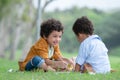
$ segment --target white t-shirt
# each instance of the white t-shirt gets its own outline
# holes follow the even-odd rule
[[[52,57],[54,52],[54,48],[53,47],[49,47],[49,51],[48,49],[49,53],[48,51],[48,57],[51,58]]]

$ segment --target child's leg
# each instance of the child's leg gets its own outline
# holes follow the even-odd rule
[[[25,69],[26,71],[30,71],[37,68],[41,67],[41,65],[45,62],[44,59],[40,58],[42,57],[36,56],[32,58],[26,65]]]
[[[48,71],[57,71],[54,69],[50,66],[46,65],[46,63],[43,63],[40,68],[44,70],[45,72]]]
[[[57,71],[54,69],[50,66],[48,66],[47,69],[49,71]]]
[[[34,69],[39,68],[43,69],[44,71],[48,71],[48,70],[52,71],[56,71],[51,67],[46,65],[44,59],[38,56],[36,56],[32,58],[27,64],[25,68],[26,71],[30,71]]]
[[[85,63],[83,67],[83,72],[82,70],[83,73],[88,72],[88,73],[91,72],[95,73],[95,72],[92,67],[89,63]]]

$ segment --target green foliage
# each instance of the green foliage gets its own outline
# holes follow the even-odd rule
[[[103,18],[103,20],[100,24],[99,27],[98,32],[103,38],[107,46],[107,47],[111,49],[115,47],[120,46],[119,43],[120,36],[119,38],[118,36],[120,35],[119,31],[120,29],[120,21],[119,23],[120,17],[120,11],[116,11],[118,12],[115,12],[111,14],[109,14],[109,16]]]
[[[4,7],[10,4],[12,0],[0,0],[0,10]]]
[[[0,20],[4,14],[5,15],[6,12],[5,7],[7,7],[9,4],[11,0],[0,0],[0,11],[1,9],[0,14]]]
[[[10,14],[11,10],[12,9],[13,9],[15,4],[19,3],[23,0],[0,0],[0,20],[7,15]]]
[[[120,47],[115,47],[117,48],[113,48],[112,51],[111,49],[109,55],[120,57]]]
[[[29,12],[29,6],[26,6],[25,10],[24,8],[24,14],[23,12],[21,19],[23,20],[21,21],[30,22],[31,20],[32,19],[28,16]]]
[[[119,31],[118,31],[120,27],[119,28],[120,24],[119,22],[120,18],[120,14],[119,10],[118,12],[113,12],[111,15],[111,12],[105,12],[95,9],[90,9],[86,7],[82,8],[73,7],[73,8],[67,10],[61,11],[57,10],[53,12],[47,12],[42,16],[43,18],[43,20],[50,18],[54,18],[59,20],[63,23],[64,27],[64,33],[62,38],[63,38],[61,43],[60,46],[61,50],[65,52],[72,53],[77,52],[79,47],[79,43],[80,44],[77,40],[76,37],[73,32],[72,29],[73,24],[76,19],[82,16],[88,16],[93,23],[95,30],[95,34],[98,34],[103,40],[109,49],[110,49],[117,46],[117,45],[120,46],[118,43],[119,43],[119,39],[120,37],[118,37],[119,35]],[[113,37],[114,35],[114,39]]]

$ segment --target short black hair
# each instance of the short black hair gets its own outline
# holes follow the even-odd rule
[[[58,20],[51,18],[53,19],[49,19],[45,21],[41,24],[40,36],[42,37],[46,36],[44,37],[48,37],[53,30],[54,32],[54,30],[59,32],[62,31],[63,33],[63,27],[62,23]]]
[[[74,22],[73,27],[72,29],[75,34],[78,35],[80,33],[88,34],[92,35],[94,30],[92,22],[85,16],[81,16],[83,17],[79,18]]]

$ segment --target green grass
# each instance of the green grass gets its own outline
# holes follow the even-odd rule
[[[120,56],[119,51],[120,53],[120,49],[119,47],[115,49],[114,49],[111,51],[110,52],[109,56],[110,55],[109,59],[110,58],[111,67],[116,70],[117,70],[117,72],[105,74],[100,74],[92,75],[86,74],[82,74],[74,72],[64,72],[66,73],[58,72],[49,72],[51,71],[44,73],[43,71],[29,72],[22,72],[18,71],[18,61],[21,55],[21,53],[20,55],[21,51],[18,51],[16,58],[14,61],[10,61],[6,59],[0,59],[0,80],[57,80],[55,79],[60,80],[120,80]],[[64,53],[63,56],[69,58],[74,57],[72,56],[77,56],[77,53],[70,54],[66,53]],[[8,72],[9,69],[13,69],[13,72]]]
[[[66,73],[60,72],[49,72],[51,71],[44,73],[43,71],[29,72],[22,72],[18,71],[18,61],[16,60],[14,61],[10,61],[5,59],[0,59],[0,80],[57,80],[55,79],[60,80],[120,80],[120,57],[110,56],[110,60],[112,68],[116,70],[117,70],[117,72],[105,74],[97,74],[95,75],[83,74],[72,72],[64,72]],[[64,54],[65,55],[63,56],[70,57],[77,54]],[[13,72],[8,72],[9,69],[13,69]]]

